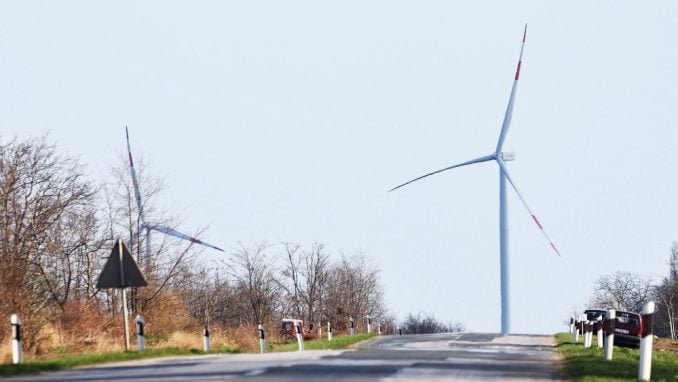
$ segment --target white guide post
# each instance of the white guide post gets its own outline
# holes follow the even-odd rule
[[[371,333],[371,318],[369,314],[367,316],[366,314],[367,326],[367,333]]]
[[[349,333],[350,335],[354,335],[355,333],[355,322],[353,318],[349,318]]]
[[[11,325],[12,345],[12,364],[20,364],[23,362],[22,345],[22,340],[21,321],[17,314],[12,314],[10,318]]]
[[[209,352],[210,350],[210,335],[209,330],[207,325],[205,325],[203,332],[203,340],[204,350],[205,352]]]
[[[577,342],[579,341],[579,332],[580,324],[578,318],[576,321],[575,319],[574,325],[575,325],[573,334],[574,338],[574,341]]]
[[[332,330],[331,323],[329,320],[327,323],[327,338],[328,340],[332,340]]]
[[[265,341],[265,332],[264,327],[261,323],[260,325],[258,325],[260,348],[260,353],[265,353],[266,346]]]
[[[642,313],[642,335],[640,345],[640,356],[638,378],[641,381],[649,381],[651,376],[652,358],[653,330],[653,326],[655,307],[655,303],[652,300],[643,306]]]
[[[298,340],[299,351],[303,351],[304,349],[304,345],[302,333],[301,324],[300,322],[295,322],[295,327],[297,342]]]
[[[138,351],[143,351],[144,349],[145,342],[144,333],[144,320],[142,316],[137,314],[136,318],[137,338],[137,343]]]
[[[597,329],[596,338],[597,336],[597,347],[602,349],[603,345],[603,341],[602,316],[598,316],[596,321]]]
[[[378,330],[377,332],[380,336],[382,333],[382,328],[381,323],[379,323],[377,324],[377,328]]]
[[[584,348],[588,348],[591,346],[590,335],[591,334],[590,327],[590,323],[589,321],[585,321],[584,324]]]
[[[574,333],[574,327],[575,323],[574,316],[571,316],[570,321],[569,327],[571,335],[572,334]]]
[[[613,357],[614,337],[614,332],[616,324],[616,309],[608,309],[606,316],[606,320],[608,324],[605,340],[604,356],[606,360],[610,361]]]

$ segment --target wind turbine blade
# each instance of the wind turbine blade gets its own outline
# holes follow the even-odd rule
[[[500,153],[502,149],[506,135],[510,125],[511,121],[514,102],[516,92],[519,78],[523,54],[526,36],[527,23],[525,26],[523,38],[518,62],[514,82],[511,91],[510,96],[502,126],[498,142],[495,153]]]
[[[452,169],[472,164],[479,163],[487,161],[494,159],[494,155],[489,155],[478,158],[465,162],[451,166],[435,171],[419,177],[397,186],[388,191],[389,192],[393,191],[414,182],[429,176],[433,175]]]
[[[142,222],[142,226],[146,226],[145,216],[143,210],[143,205],[142,205],[138,182],[132,156],[130,143],[128,129],[126,125],[126,134],[128,153],[130,168],[131,175],[133,183],[133,187],[135,195],[136,202],[139,210],[140,216]]]
[[[521,201],[544,236],[548,241],[555,252],[560,256],[562,256],[544,229],[542,225],[530,208],[522,195],[517,188],[511,176],[510,175],[504,162],[501,158],[497,158],[496,160],[500,167],[502,172],[513,188]]]
[[[168,227],[160,225],[154,225],[156,226],[149,227],[149,229],[164,233],[178,238],[180,239],[189,241],[193,243],[203,245],[220,251],[225,252],[224,250],[220,248],[200,240],[190,236]]]

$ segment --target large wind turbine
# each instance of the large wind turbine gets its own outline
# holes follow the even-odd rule
[[[131,177],[132,179],[136,202],[138,207],[141,220],[141,226],[139,232],[144,229],[146,232],[146,240],[145,262],[147,267],[150,261],[151,245],[151,231],[155,231],[159,232],[198,244],[202,245],[224,252],[224,250],[220,248],[180,232],[169,227],[158,224],[149,224],[145,219],[144,211],[138,184],[136,173],[132,156],[128,130],[126,125],[126,135]]]
[[[507,169],[505,162],[515,160],[515,154],[508,152],[502,152],[504,141],[510,125],[514,103],[520,72],[526,35],[527,24],[525,28],[515,77],[496,148],[492,154],[484,156],[435,171],[406,182],[390,190],[389,192],[397,189],[426,177],[459,167],[494,160],[499,165],[499,192],[500,199],[499,210],[500,242],[500,271],[501,293],[501,332],[505,334],[510,332],[509,304],[508,241],[507,205],[506,192],[506,180],[511,185],[536,224],[550,244],[554,251],[560,256],[559,252],[528,205],[526,201],[517,188]]]

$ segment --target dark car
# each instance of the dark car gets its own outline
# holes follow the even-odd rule
[[[614,333],[614,345],[622,347],[637,348],[640,346],[640,341],[644,323],[640,314],[636,313],[617,310],[616,313],[616,319]],[[603,330],[607,330],[609,327],[609,321],[606,320],[603,325]]]
[[[593,321],[594,322],[593,329],[594,334],[598,331],[599,327],[599,323],[597,320],[598,317],[602,317],[604,321],[604,319],[607,311],[606,310],[598,309],[591,309],[583,311],[587,317],[588,322],[589,321]]]

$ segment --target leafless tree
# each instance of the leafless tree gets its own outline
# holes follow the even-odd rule
[[[141,225],[141,214],[136,202],[127,157],[121,157],[118,163],[111,168],[111,181],[106,184],[104,188],[106,199],[107,213],[106,218],[109,249],[117,238],[125,238],[131,252],[136,255],[137,263],[148,283],[147,287],[134,290],[130,302],[134,311],[145,312],[152,306],[156,309],[163,304],[164,295],[173,296],[183,293],[194,280],[194,256],[198,249],[193,243],[182,241],[161,233],[152,232],[151,248],[148,261],[146,261],[146,241],[151,239]],[[170,217],[158,207],[158,199],[165,188],[162,178],[151,176],[144,161],[141,157],[135,164],[138,179],[139,189],[145,217],[149,223],[160,224],[171,227],[177,226],[177,219]],[[119,308],[115,301],[111,300],[112,314]],[[202,229],[192,236],[199,237]],[[113,294],[108,294],[108,298],[113,298]]]
[[[638,274],[625,271],[618,271],[613,274],[604,276],[598,279],[595,284],[593,296],[591,300],[591,306],[603,308],[613,308],[628,311],[639,312],[644,304],[651,298],[652,282],[650,278],[644,278]]]
[[[96,249],[97,239],[95,233],[97,224],[92,206],[97,189],[86,178],[82,167],[75,158],[59,155],[54,145],[49,143],[47,136],[22,141],[14,140],[0,145],[0,291],[0,311],[5,317],[13,312],[22,315],[26,330],[25,343],[29,349],[36,345],[39,328],[45,323],[50,312],[63,309],[71,294],[73,288],[83,291],[81,282],[90,282],[80,276],[81,270],[76,267]],[[85,287],[86,294],[92,291]],[[1,334],[6,334],[3,327]]]
[[[234,281],[235,287],[242,295],[243,306],[241,311],[245,316],[249,325],[256,325],[260,323],[269,322],[279,308],[281,293],[280,281],[276,277],[277,270],[274,259],[267,257],[266,251],[270,248],[267,244],[262,243],[251,247],[247,247],[241,244],[237,250],[231,254],[231,259],[225,266]]]
[[[410,334],[444,333],[460,332],[465,330],[465,326],[459,322],[446,324],[439,320],[434,316],[430,314],[425,314],[420,311],[417,315],[409,313],[406,317],[403,323],[406,332]]]
[[[301,301],[301,276],[300,271],[302,259],[302,255],[301,246],[298,244],[287,242],[282,243],[284,250],[285,265],[282,268],[282,273],[281,286],[285,292],[287,304],[282,305],[289,305],[291,312],[301,319],[305,319],[304,312]]]
[[[655,324],[655,328],[657,335],[667,337],[674,339],[678,338],[678,242],[674,241],[671,248],[671,254],[669,262],[669,273],[655,289],[655,297],[657,300],[657,312]]]
[[[382,291],[379,282],[379,268],[370,263],[365,254],[359,254],[350,257],[342,256],[339,262],[332,265],[329,270],[327,292],[324,302],[324,311],[327,318],[339,328],[346,328],[350,317],[354,319],[358,328],[363,329],[365,325],[364,318],[368,313],[373,319],[378,321],[385,312],[382,296]]]
[[[296,316],[308,322],[314,322],[323,318],[322,305],[323,299],[326,292],[330,263],[330,258],[323,244],[314,242],[309,251],[302,251],[300,245],[291,243],[283,243],[286,261],[282,271],[283,278],[281,284],[286,293],[288,303]]]
[[[325,250],[324,245],[320,243],[314,243],[310,252],[305,252],[303,256],[303,266],[301,272],[302,277],[304,281],[304,286],[301,292],[301,296],[304,302],[307,321],[314,321],[320,319],[322,315],[323,299],[326,292],[330,265],[329,255]]]

